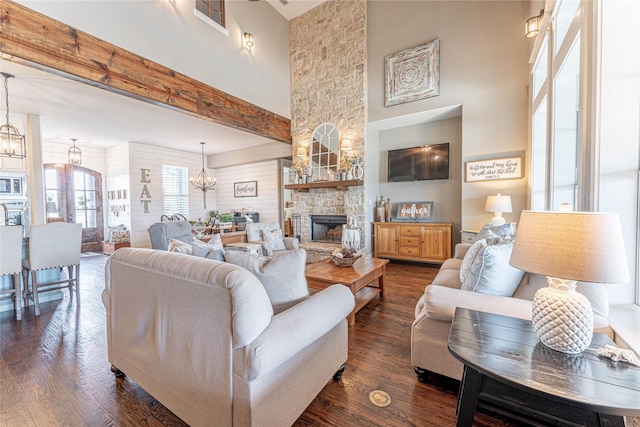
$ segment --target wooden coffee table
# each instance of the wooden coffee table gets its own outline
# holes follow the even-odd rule
[[[623,416],[640,416],[640,368],[623,362],[615,362],[597,355],[597,349],[612,342],[606,335],[595,332],[591,346],[580,355],[569,355],[554,351],[541,344],[530,321],[457,307],[455,312],[448,343],[449,351],[465,365],[458,401],[458,427],[472,426],[476,408],[481,407],[503,414],[527,424],[561,426],[595,426],[624,427]]]
[[[384,278],[386,266],[390,260],[384,259],[378,259],[374,258],[370,259],[361,258],[356,261],[352,267],[338,267],[329,259],[310,264],[306,266],[305,274],[309,287],[316,289],[323,289],[335,284],[342,284],[348,286],[355,297],[356,301],[354,309],[347,317],[350,326],[355,325],[355,314],[377,295],[384,296]]]

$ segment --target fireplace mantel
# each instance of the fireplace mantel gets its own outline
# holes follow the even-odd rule
[[[363,180],[347,180],[345,181],[323,181],[301,184],[286,184],[285,189],[295,190],[302,192],[307,192],[311,189],[316,188],[335,188],[339,190],[346,190],[347,187],[354,186],[363,186]]]

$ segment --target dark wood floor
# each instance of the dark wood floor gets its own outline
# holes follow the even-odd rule
[[[105,255],[83,257],[81,265],[81,306],[78,310],[66,291],[64,300],[41,304],[41,317],[35,318],[32,310],[23,313],[23,320],[17,322],[11,312],[0,313],[0,426],[180,426],[185,424],[129,379],[116,380],[110,371],[107,355],[104,308],[101,301]],[[349,345],[349,359],[342,380],[337,383],[330,382],[296,422],[295,426],[455,426],[457,382],[434,376],[428,384],[418,383],[410,363],[410,328],[414,315],[415,302],[438,270],[424,265],[400,263],[392,263],[388,265],[385,297],[381,300],[376,299],[356,315],[356,326],[350,328]],[[372,390],[383,390],[391,396],[391,404],[383,408],[373,406],[368,397]],[[508,424],[483,414],[477,414],[474,426],[503,426]]]

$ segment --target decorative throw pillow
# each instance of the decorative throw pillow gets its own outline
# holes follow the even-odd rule
[[[123,224],[119,224],[121,225],[107,227],[107,232],[105,237],[105,241],[112,242],[114,242],[111,240],[113,231],[122,231],[126,230],[126,226]]]
[[[205,257],[205,258],[214,260],[222,262],[225,262],[225,256],[224,258],[225,251],[223,250],[216,250],[214,249],[209,251],[209,252]]]
[[[128,230],[114,230],[112,231],[111,232],[111,242],[114,243],[130,242],[130,231]]]
[[[502,225],[495,225],[490,222],[485,224],[481,230],[477,233],[476,239],[479,240],[487,238],[497,237],[508,238],[513,238],[515,234],[515,231],[512,223],[506,223]]]
[[[284,243],[281,229],[274,230],[262,230],[263,235],[264,247],[266,247],[270,256],[273,251],[281,250],[285,250],[286,248]]]
[[[214,250],[222,250],[223,248],[223,244],[221,239],[221,235],[218,233],[212,235],[211,239],[207,242],[207,246]]]
[[[488,240],[486,246],[478,252],[474,260],[468,275],[463,283],[462,288],[464,290],[487,294],[503,296],[512,296],[521,280],[524,273],[522,270],[512,267],[509,262],[513,248],[513,240],[503,241],[497,240],[495,243]]]
[[[207,257],[212,248],[205,243],[197,239],[193,239],[191,243],[192,250],[191,254],[200,257]]]
[[[275,314],[279,313],[291,307],[309,297],[308,283],[305,276],[306,254],[305,249],[297,249],[280,254],[272,258],[266,258],[258,257],[242,251],[226,251],[224,256],[227,262],[241,266],[255,275],[263,285],[269,297]]]
[[[171,252],[177,252],[191,255],[193,251],[192,249],[192,245],[176,239],[169,239],[168,246],[168,251]]]
[[[465,254],[460,267],[460,282],[464,284],[468,276],[474,261],[478,253],[486,247],[487,243],[486,239],[482,239],[476,241],[468,250]]]

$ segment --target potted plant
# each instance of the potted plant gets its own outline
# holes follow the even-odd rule
[[[222,229],[230,229],[233,225],[233,217],[234,216],[229,213],[222,213],[224,214],[219,214],[218,217],[219,227]]]

